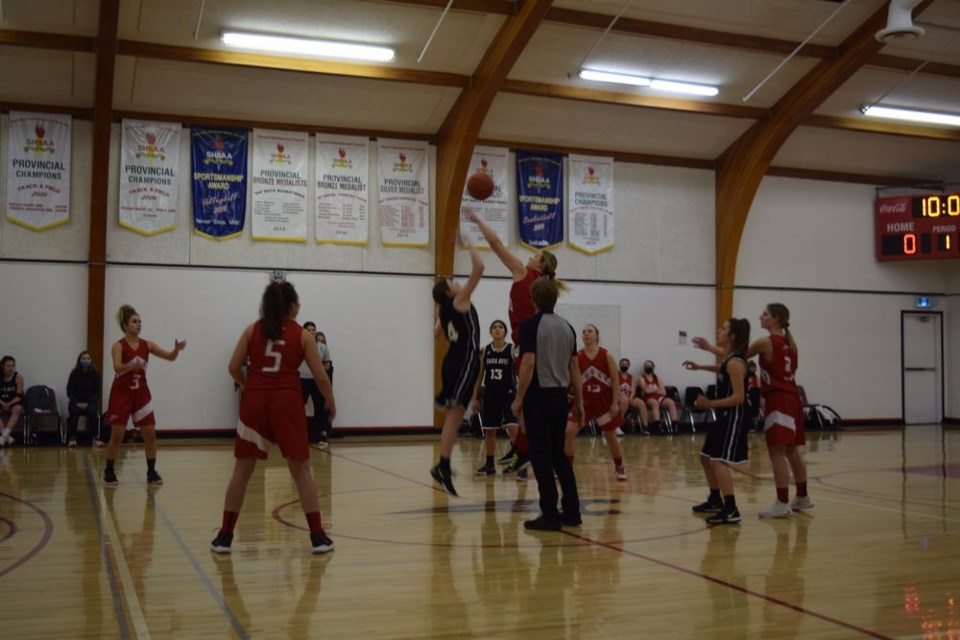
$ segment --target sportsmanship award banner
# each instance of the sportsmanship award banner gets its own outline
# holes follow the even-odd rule
[[[365,137],[340,136],[316,134],[316,242],[352,245],[366,245],[368,240],[369,184],[369,139]]]
[[[517,150],[516,154],[519,228],[521,244],[531,249],[537,250],[549,248],[561,244],[563,236],[563,155],[556,153]]]
[[[196,126],[191,128],[192,154],[192,188],[195,233],[211,239],[223,240],[239,236],[244,229],[245,213],[247,146],[247,131],[243,129],[219,128]]]
[[[380,139],[378,144],[379,192],[379,213],[382,243],[386,246],[425,247],[429,245],[429,227],[430,223],[427,148],[427,142]]]
[[[254,129],[253,134],[252,201],[252,239],[259,240],[306,242],[307,228],[308,179],[308,133]]]
[[[477,226],[465,218],[466,209],[473,210],[504,244],[508,244],[508,201],[509,197],[507,179],[509,150],[505,148],[483,147],[475,147],[468,172],[467,181],[474,173],[485,173],[492,178],[494,185],[494,193],[484,201],[476,200],[469,195],[465,184],[462,199],[460,224],[461,242],[479,247],[490,247]]]
[[[569,223],[568,242],[571,247],[591,255],[610,249],[614,244],[614,198],[613,159],[608,157],[579,156],[570,154],[569,159]]]
[[[41,231],[69,222],[71,159],[71,116],[29,113],[10,111],[9,118],[8,155],[6,194],[6,218],[12,222],[35,231]]]
[[[119,206],[119,224],[128,229],[149,236],[172,230],[177,226],[177,213],[179,198],[178,166],[180,153],[181,124],[124,120],[122,124]]]

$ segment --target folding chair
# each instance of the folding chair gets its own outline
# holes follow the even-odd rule
[[[44,419],[54,419],[56,427],[56,433],[59,443],[64,444],[65,434],[55,391],[50,387],[43,385],[35,385],[28,388],[24,394],[23,433],[24,444],[38,444],[41,431],[38,427],[43,424]]]

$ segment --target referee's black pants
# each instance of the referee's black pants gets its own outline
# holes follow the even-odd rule
[[[556,519],[559,515],[557,507],[558,495],[554,474],[559,479],[564,514],[572,517],[580,514],[580,507],[576,481],[573,469],[564,452],[564,435],[568,411],[567,392],[565,388],[529,390],[524,399],[523,412],[529,444],[529,455],[538,485],[541,512],[545,518]]]

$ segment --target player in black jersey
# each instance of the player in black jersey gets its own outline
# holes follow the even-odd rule
[[[484,270],[484,264],[478,251],[469,245],[472,265],[470,276],[465,284],[461,285],[450,278],[438,278],[433,288],[433,298],[435,302],[435,333],[439,338],[442,334],[449,342],[449,348],[444,358],[441,369],[442,390],[435,400],[438,407],[447,411],[441,434],[439,463],[431,469],[431,475],[449,495],[457,496],[452,480],[450,461],[453,446],[466,409],[470,401],[480,365],[479,333],[479,322],[476,310],[471,302],[471,295],[479,282]]]
[[[476,475],[495,475],[494,457],[497,429],[506,428],[510,436],[511,442],[515,439],[518,423],[510,408],[515,396],[516,388],[514,369],[513,346],[505,340],[507,331],[506,324],[501,320],[495,320],[490,327],[490,335],[494,340],[485,347],[480,364],[480,372],[477,378],[471,402],[472,409],[479,414],[485,442],[485,464],[476,470]],[[481,387],[483,389],[481,410],[479,401]]]
[[[700,395],[694,404],[697,409],[719,409],[717,420],[709,429],[701,453],[701,461],[710,490],[708,500],[691,508],[695,513],[713,513],[705,520],[709,524],[738,524],[741,518],[734,496],[733,478],[730,466],[746,462],[748,458],[746,435],[748,426],[745,419],[747,412],[746,402],[747,352],[750,335],[750,322],[745,319],[730,318],[718,329],[716,345],[724,357],[719,365],[707,365],[684,361],[683,366],[689,370],[709,370],[717,373],[715,401]]]

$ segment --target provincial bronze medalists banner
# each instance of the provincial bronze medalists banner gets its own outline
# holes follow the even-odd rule
[[[10,111],[9,125],[5,206],[7,220],[34,231],[41,231],[69,222],[71,163],[72,121],[70,116]]]
[[[507,181],[508,177],[509,152],[508,148],[487,147],[477,146],[474,150],[468,171],[467,180],[475,173],[483,173],[490,176],[494,184],[494,193],[484,201],[479,201],[471,197],[467,191],[465,181],[461,205],[460,228],[461,242],[489,249],[489,245],[477,226],[465,218],[467,209],[473,210],[505,245],[509,245],[508,213],[509,190]]]
[[[569,166],[569,218],[568,245],[589,255],[593,255],[612,248],[614,244],[614,158],[576,155],[571,154],[568,158]]]
[[[307,230],[308,186],[308,133],[254,129],[251,185],[252,223],[252,239],[292,242],[306,242]]]
[[[122,121],[119,199],[119,224],[123,227],[147,236],[159,234],[176,228],[179,197],[179,174],[178,169],[181,144],[181,125],[177,123],[150,122],[126,120]]]
[[[369,191],[369,139],[365,137],[316,134],[316,242],[351,245],[366,245],[368,241]]]
[[[424,247],[429,246],[430,210],[429,180],[426,142],[379,139],[378,143],[379,211],[382,242],[384,246]]]

